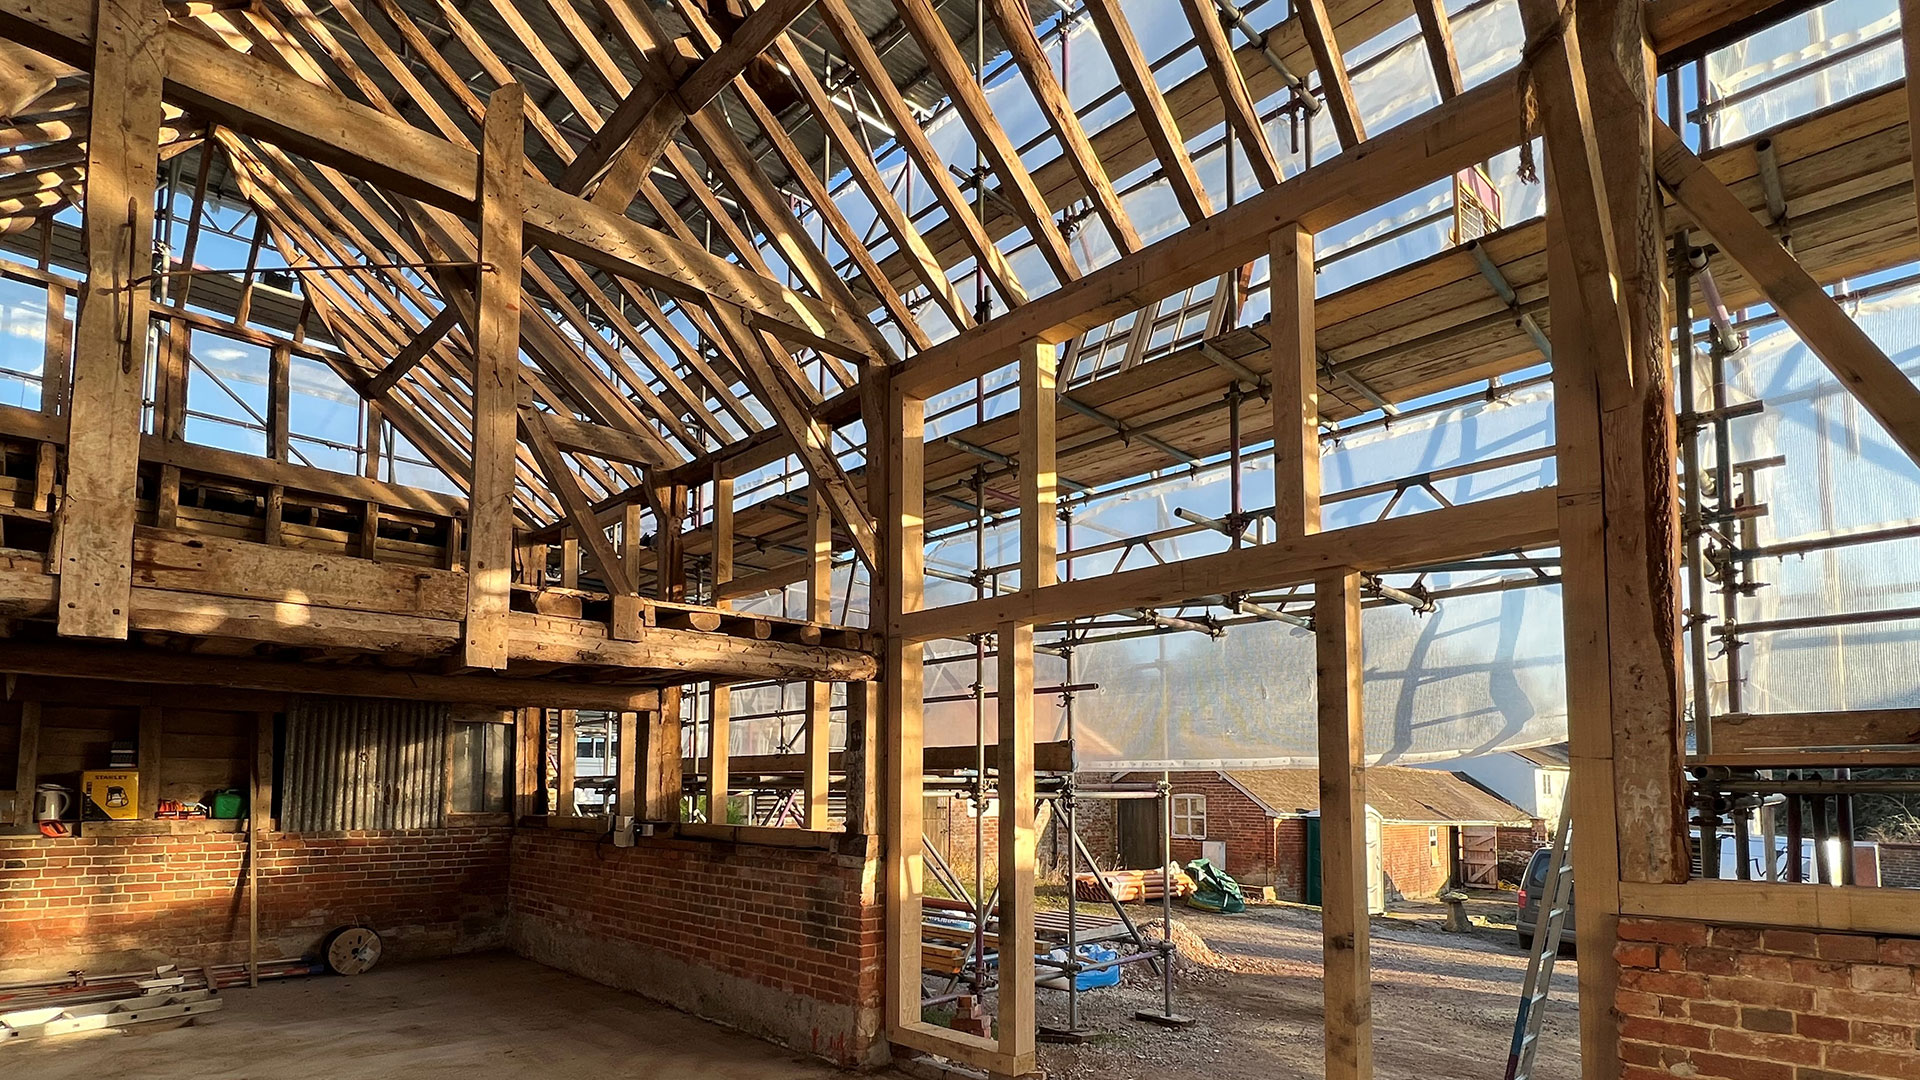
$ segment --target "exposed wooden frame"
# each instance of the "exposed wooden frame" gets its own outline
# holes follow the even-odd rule
[[[1247,160],[1260,187],[1270,187],[1278,184],[1282,177],[1257,108],[1224,27],[1215,0],[1182,0],[1182,5],[1226,113],[1227,123],[1245,151]]]
[[[1014,0],[986,0],[988,11],[1040,107],[1047,117],[1052,131],[1117,249],[1124,255],[1141,247],[1140,237],[1098,157],[1047,54],[1037,36],[1029,11]],[[1047,213],[1044,199],[1039,205]]]
[[[1368,1080],[1373,1074],[1366,782],[1362,697],[1361,578],[1355,570],[1323,576],[1315,584],[1316,667],[1320,790],[1325,1063],[1328,1080]]]
[[[806,684],[805,743],[805,767],[802,786],[802,818],[807,829],[821,831],[827,828],[829,817],[829,759],[831,751],[831,683],[815,681]],[[810,493],[807,515],[809,557],[806,582],[807,618],[817,624],[831,621],[832,545],[832,517],[817,485]]]
[[[1403,517],[1390,518],[1251,547],[1034,588],[1026,588],[924,611],[904,612],[890,632],[918,641],[967,636],[1013,620],[1045,624],[1130,608],[1312,581],[1328,571],[1359,560],[1370,573],[1401,569],[1554,543],[1558,533],[1555,489],[1545,488]]]
[[[1442,101],[1450,100],[1464,91],[1465,86],[1453,42],[1450,20],[1445,8],[1444,0],[1413,0],[1413,5],[1434,75],[1438,92]]]
[[[1321,520],[1320,411],[1315,316],[1314,236],[1295,223],[1272,233],[1270,264],[1271,313],[1268,334],[1270,340],[1273,434],[1276,448],[1274,470],[1275,522],[1283,540],[1319,532]]]
[[[468,561],[469,592],[464,637],[464,660],[469,666],[500,669],[507,667],[510,631],[508,621],[512,567],[514,471],[519,378],[521,234],[519,217],[511,211],[521,201],[524,92],[516,83],[495,91],[487,111],[483,142],[479,240],[480,262],[475,331],[474,450],[469,496]]]
[[[1063,283],[1077,279],[1081,272],[1055,219],[1017,151],[987,103],[983,87],[974,80],[974,74],[935,11],[932,0],[897,0],[896,8],[930,66],[948,92],[953,105],[994,172],[1002,179],[1002,195],[1017,214],[1057,278]]]
[[[1213,214],[1212,203],[1197,175],[1190,155],[1142,49],[1117,0],[1086,0],[1086,11],[1093,20],[1120,83],[1128,95],[1179,204],[1189,223],[1198,223]]]
[[[611,540],[595,518],[590,500],[558,447],[543,415],[527,409],[520,413],[519,430],[547,476],[549,485],[565,506],[568,520],[573,524],[575,537],[587,546],[599,575],[616,597],[629,597],[638,595],[628,566],[615,549]]]
[[[1744,270],[1797,335],[1911,459],[1920,463],[1920,389],[1821,287],[1740,201],[1668,127],[1661,123],[1654,128],[1655,165],[1661,181],[1698,225],[1712,236],[1722,252]]]
[[[1509,149],[1516,141],[1517,81],[1503,74],[1430,111],[1424,123],[1394,127],[1370,142],[1365,153],[1340,154],[1176,234],[1153,243],[986,324],[952,337],[908,360],[893,378],[908,392],[930,395],[1005,365],[1023,343],[1034,340],[1057,343],[1139,308],[1145,298],[1162,297],[1228,272],[1268,254],[1268,238],[1274,229],[1291,221],[1315,232]]]
[[[1351,149],[1366,140],[1364,125],[1351,85],[1344,57],[1324,0],[1298,0],[1295,12],[1321,78],[1321,88],[1329,113],[1343,149]]]
[[[370,398],[381,397],[443,341],[459,323],[458,311],[451,305],[447,305],[375,376],[363,388],[364,395]]]
[[[754,335],[747,330],[745,314],[716,298],[708,307],[723,336],[731,342],[744,376],[794,445],[809,474],[837,518],[847,530],[854,550],[871,566],[875,556],[875,526],[852,487],[833,450],[831,431],[798,403]]]
[[[950,221],[959,226],[969,252],[984,267],[987,277],[1009,308],[1025,303],[1028,295],[971,205],[961,193],[892,78],[865,31],[842,0],[817,0],[816,9],[886,119],[920,175],[928,182]]]
[[[1666,884],[1622,882],[1619,889],[1622,914],[1639,917],[1697,921],[1710,914],[1714,922],[1827,932],[1910,936],[1920,912],[1920,895],[1909,889],[1852,885],[1798,884],[1702,879]]]
[[[62,580],[58,627],[63,636],[115,639],[126,637],[131,580],[129,559],[134,515],[150,293],[135,282],[147,274],[158,161],[162,79],[169,66],[169,35],[156,35],[152,28],[167,21],[159,0],[95,0],[89,21],[93,28],[92,91],[86,169],[86,230],[89,288],[81,304],[76,329],[66,496],[60,508],[58,564]]]
[[[639,182],[680,127],[709,104],[811,4],[813,0],[770,0],[752,12],[720,48],[676,83],[647,79],[632,89],[561,180],[561,187],[577,192],[585,191],[597,177],[605,176],[594,193],[596,203],[623,210],[637,192]],[[672,48],[663,40],[651,61],[661,64],[666,58],[657,54]],[[626,4],[629,0],[604,0],[608,4]]]

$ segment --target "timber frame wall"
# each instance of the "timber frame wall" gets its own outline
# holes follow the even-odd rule
[[[1313,585],[1322,786],[1327,1075],[1360,1080],[1372,1075],[1360,608],[1367,575],[1558,544],[1563,558],[1582,947],[1607,958],[1623,918],[1707,919],[1746,906],[1779,927],[1897,935],[1920,925],[1920,894],[1688,880],[1680,648],[1680,538],[1664,244],[1681,219],[1708,235],[1910,454],[1920,454],[1920,394],[1719,179],[1655,116],[1654,70],[1754,26],[1780,4],[1520,0],[1529,43],[1523,67],[1466,90],[1455,73],[1437,109],[1368,138],[1322,3],[1301,3],[1298,28],[1315,59],[1342,153],[1214,213],[1143,62],[1121,71],[1192,224],[1081,274],[1032,180],[976,101],[962,104],[1062,287],[1028,301],[1000,258],[982,268],[1017,305],[978,321],[939,286],[931,291],[962,330],[901,360],[789,223],[784,238],[816,296],[621,213],[684,124],[741,172],[750,166],[702,110],[806,5],[768,3],[699,64],[661,57],[662,79],[634,90],[556,185],[522,159],[530,129],[550,126],[511,81],[472,106],[483,125],[479,142],[434,135],[175,24],[157,0],[0,0],[4,36],[93,76],[85,170],[86,279],[66,408],[3,419],[7,436],[48,446],[45,555],[0,564],[9,633],[0,666],[16,674],[92,673],[92,677],[451,700],[511,709],[607,708],[624,714],[619,805],[650,822],[680,818],[682,687],[711,680],[712,738],[693,760],[711,807],[727,795],[726,684],[751,677],[810,681],[802,835],[827,831],[828,684],[849,683],[854,833],[878,832],[884,848],[885,1039],[1011,1077],[1034,1068],[1032,956],[1003,956],[997,1037],[972,1037],[924,1022],[920,1009],[924,644],[986,633],[997,637],[1000,933],[1033,937],[1034,631],[1039,624],[1259,588]],[[378,566],[380,501],[418,495],[348,478],[319,491],[369,506],[357,552],[291,554],[274,542],[181,536],[162,514],[182,469],[216,472],[229,463],[141,436],[144,254],[125,239],[149,234],[154,172],[173,107],[419,204],[413,227],[471,279],[449,278],[472,352],[470,426],[458,434],[407,433],[465,486],[438,566]],[[1558,485],[1336,530],[1322,530],[1319,426],[1324,414],[1313,280],[1316,233],[1513,147],[1526,101],[1544,145]],[[1273,268],[1268,363],[1277,533],[1271,542],[1095,578],[1056,580],[1057,411],[1059,346],[1078,333],[1262,258]],[[682,459],[618,391],[571,390],[566,411],[531,406],[564,377],[535,375],[520,353],[556,348],[527,291],[529,245],[696,305],[777,423],[719,452]],[[948,607],[926,607],[927,400],[1012,362],[1018,364],[1019,587]],[[808,470],[807,619],[781,620],[730,612],[735,478],[768,455],[792,451]],[[1583,1072],[1599,1080],[1621,1073],[1617,963],[1581,965]],[[873,625],[865,631],[829,625],[830,556],[840,541],[871,569]],[[848,362],[854,381],[841,405],[798,400],[784,380],[789,345]],[[709,606],[686,603],[689,490],[713,484]],[[929,2],[902,0],[903,24],[963,98],[966,66]],[[352,370],[354,386],[404,421],[393,388],[438,340],[424,327],[383,370]],[[1114,233],[1131,232],[1069,111],[1051,120]],[[634,495],[598,500],[583,486],[580,452],[626,464]],[[834,452],[833,428],[859,415],[872,437],[860,491]],[[553,542],[576,585],[583,553],[606,592],[542,588]],[[153,645],[188,641],[279,649],[265,658],[163,653]],[[405,669],[317,666],[339,651],[403,656]],[[274,465],[253,476],[271,491],[320,482]],[[1104,0],[1089,9],[1122,53],[1131,39]],[[638,527],[641,501],[660,524],[646,553]],[[651,559],[655,596],[641,595],[644,560]]]

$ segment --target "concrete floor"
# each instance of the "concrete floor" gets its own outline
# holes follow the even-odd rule
[[[639,1075],[654,1080],[809,1080],[850,1075],[825,1063],[503,952],[384,968],[353,978],[311,977],[224,991],[225,1009],[181,1028],[66,1036],[0,1050],[0,1069],[38,1080],[197,1080],[323,1077],[329,1080],[375,1080],[485,1077],[491,1080]]]

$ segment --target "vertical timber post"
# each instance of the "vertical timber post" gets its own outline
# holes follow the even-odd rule
[[[1280,227],[1270,238],[1270,287],[1272,314],[1269,322],[1273,431],[1275,443],[1275,518],[1279,537],[1284,540],[1319,532],[1321,480],[1315,310],[1314,235],[1295,223]]]
[[[88,265],[78,318],[68,446],[68,476],[60,513],[58,633],[66,636],[125,639],[132,586],[131,560],[151,291],[143,280],[152,269],[153,206],[158,177],[158,144],[168,16],[159,0],[96,0],[94,63],[86,161],[84,226]]]
[[[504,669],[509,652],[518,383],[521,299],[524,90],[519,84],[507,84],[494,91],[485,113],[480,170],[479,284],[476,307],[472,474],[469,497],[468,606],[464,639],[464,661],[470,667]]]
[[[1370,866],[1366,848],[1366,799],[1364,757],[1360,575],[1352,570],[1323,577],[1315,585],[1316,665],[1322,837],[1325,1075],[1330,1080],[1370,1080],[1373,1072],[1369,925],[1368,921]]]
[[[730,687],[716,681],[711,685],[709,739],[706,766],[706,817],[711,824],[727,824],[728,808],[731,707]],[[725,462],[715,462],[713,474],[713,547],[711,579],[713,594],[710,598],[715,607],[730,608],[731,601],[718,596],[720,589],[734,577],[734,478]]]
[[[881,523],[885,585],[882,723],[887,723],[885,823],[886,880],[885,929],[887,1027],[889,1032],[920,1023],[923,861],[922,849],[924,646],[902,638],[901,616],[921,609],[924,602],[924,453],[925,399],[908,396],[888,384],[886,419],[886,496]]]
[[[823,831],[827,828],[829,813],[831,706],[832,683],[820,681],[806,683],[805,762],[803,781],[804,825],[808,830]],[[831,619],[831,583],[832,519],[822,487],[817,483],[809,491],[808,522],[809,552],[806,584],[807,618],[812,623],[826,623]]]
[[[1582,868],[1576,934],[1601,963],[1581,965],[1581,1057],[1584,1076],[1609,1080],[1621,1074],[1615,1000],[1618,966],[1606,962],[1618,932],[1619,882],[1683,882],[1689,873],[1682,777],[1678,510],[1675,481],[1675,431],[1663,288],[1661,203],[1652,178],[1651,58],[1639,5],[1597,0],[1562,9],[1551,0],[1522,0],[1521,13],[1529,38],[1544,41],[1533,70],[1544,128],[1549,182],[1548,254],[1568,679],[1575,862]]]

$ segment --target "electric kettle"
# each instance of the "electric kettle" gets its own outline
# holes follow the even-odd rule
[[[70,790],[55,784],[43,784],[38,786],[35,792],[35,822],[55,822],[67,819],[73,806],[74,796]]]

